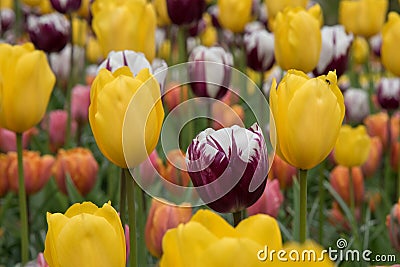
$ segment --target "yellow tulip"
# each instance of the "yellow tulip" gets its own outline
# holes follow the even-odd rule
[[[366,37],[370,37],[380,32],[385,20],[388,7],[388,0],[342,0],[339,4],[339,23],[343,25],[347,32],[351,32],[356,35],[360,35]]]
[[[334,156],[337,163],[344,166],[348,167],[361,166],[368,158],[369,153],[371,144],[371,140],[367,133],[365,126],[361,125],[355,128],[348,125],[343,125],[340,130],[336,145],[335,144]]]
[[[85,46],[87,37],[87,27],[88,27],[87,23],[85,19],[80,19],[76,17],[74,17],[73,20],[72,25],[73,23],[73,44],[76,45],[83,47]]]
[[[218,0],[217,4],[219,9],[218,20],[222,27],[230,30],[235,33],[243,32],[244,28],[247,23],[251,21],[252,17],[252,0]]]
[[[14,5],[13,0],[4,0],[0,1],[0,8],[8,8],[13,9],[13,3]]]
[[[128,0],[123,2],[116,0],[96,0],[92,6],[93,16],[92,27],[97,37],[103,52],[103,56],[107,57],[108,53],[112,51],[132,50],[138,52],[143,52],[148,60],[152,62],[155,56],[155,41],[156,19],[156,14],[153,5],[143,0]]]
[[[163,249],[164,253],[160,262],[160,267],[184,267],[188,266],[197,267],[247,267],[264,266],[265,263],[261,261],[257,258],[257,252],[266,246],[270,249],[274,250],[278,250],[282,248],[281,234],[276,220],[267,215],[261,214],[250,217],[244,220],[235,228],[234,228],[218,215],[208,210],[199,210],[186,225],[178,225],[178,227],[167,232],[163,239]],[[241,255],[237,258],[235,255]]]
[[[85,18],[89,18],[89,12],[90,0],[83,0],[81,1],[81,5],[80,7],[76,12],[79,16]]]
[[[56,12],[52,6],[50,0],[42,0],[39,5],[38,7],[40,14],[48,14],[54,12]]]
[[[6,44],[0,44],[0,127],[19,133],[21,133],[31,128],[41,121],[44,115],[48,104],[49,99],[55,83],[55,76],[51,70],[46,57],[43,51],[35,50],[32,43],[25,43],[27,44],[13,46]]]
[[[275,255],[275,259],[271,265],[271,267],[286,267],[297,267],[297,266],[301,267],[305,266],[310,267],[334,267],[335,265],[330,259],[326,249],[325,250],[318,244],[311,240],[308,240],[301,244],[293,242],[285,243],[283,249],[286,253],[281,252],[281,257],[287,261],[278,260],[276,253]]]
[[[41,2],[43,0],[22,0],[22,3],[28,6],[33,7],[38,6]]]
[[[400,41],[400,18],[399,14],[394,12],[390,12],[389,14],[387,23],[384,26],[382,30],[382,42],[381,53],[382,63],[389,71],[398,76],[400,76],[400,55],[398,49],[398,45]]]
[[[278,1],[274,0],[265,0],[265,5],[267,13],[270,18],[274,18],[278,13],[282,11],[287,7],[292,7],[290,8],[299,7],[306,8],[309,1],[310,0],[282,0]]]
[[[337,85],[337,78],[335,72],[330,72],[326,75],[311,79],[301,71],[289,70],[277,88],[276,82],[274,79],[270,92],[270,103],[276,127],[276,134],[272,131],[272,140],[277,140],[277,146],[276,148],[278,155],[288,163],[300,169],[311,169],[327,157],[335,145],[345,113],[344,99],[340,90]]]
[[[91,104],[89,107],[89,121],[96,141],[102,153],[112,162],[122,168],[138,166],[153,151],[158,141],[164,115],[164,111],[162,107],[159,84],[149,72],[147,68],[140,71],[136,77],[134,77],[128,67],[122,67],[112,73],[106,69],[101,69],[94,81],[91,88]],[[123,128],[130,133],[128,141],[127,139],[122,140]],[[129,120],[124,124],[125,116]]]
[[[100,45],[99,44],[96,38],[92,36],[91,35],[88,39],[86,47],[86,56],[89,62],[95,64],[97,64],[102,61],[103,57],[103,56]]]
[[[306,72],[306,73],[312,71],[317,65],[319,60],[322,43],[320,28],[320,24],[321,10],[318,4],[316,7],[307,11],[301,8],[285,9],[284,13],[280,12],[276,17],[274,26],[275,42],[275,57],[277,62],[280,67],[286,70],[291,69],[297,69]]]
[[[368,60],[369,54],[369,45],[366,39],[358,36],[354,40],[351,47],[351,51],[352,57],[355,63],[359,64],[363,64]]]
[[[171,24],[171,21],[168,14],[167,6],[166,1],[168,0],[153,0],[153,3],[157,17],[157,25],[161,27],[166,26]]]
[[[107,267],[111,266],[120,267],[125,266],[126,260],[126,253],[125,236],[119,216],[112,206],[108,203],[104,204],[102,208],[99,208],[91,202],[85,202],[81,204],[77,203],[73,205],[67,210],[65,214],[55,213],[56,214],[47,213],[48,232],[46,236],[44,256],[48,264],[53,267],[70,266],[90,267],[94,266],[99,267]]]

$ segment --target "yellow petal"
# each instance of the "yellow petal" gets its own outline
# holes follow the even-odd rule
[[[65,213],[65,216],[69,218],[73,218],[72,217],[83,213],[94,214],[98,209],[98,207],[94,204],[91,202],[85,202],[81,203],[76,203],[71,206]]]
[[[53,267],[57,267],[61,266],[58,261],[57,242],[59,234],[63,228],[69,220],[67,217],[62,214],[58,213],[53,214],[47,213],[47,217],[48,229],[46,237],[45,244],[44,256],[48,264]]]
[[[238,237],[238,235],[233,227],[228,223],[221,217],[215,213],[209,210],[207,210],[201,209],[193,215],[191,221],[197,222],[201,224],[205,227],[217,237],[219,238],[226,237]]]

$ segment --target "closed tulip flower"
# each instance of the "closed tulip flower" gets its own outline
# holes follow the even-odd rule
[[[301,7],[306,8],[309,1],[310,0],[282,0],[278,1],[274,0],[267,0],[265,1],[267,13],[269,17],[274,18],[278,13],[283,11],[284,9],[288,7],[292,8],[297,7]]]
[[[353,40],[353,34],[346,34],[344,27],[340,25],[334,26],[325,26],[321,29],[322,39],[322,47],[320,56],[318,64],[314,72],[315,75],[319,75],[326,74],[330,71],[336,70],[336,73],[339,78],[347,69],[348,56],[350,51],[351,44]]]
[[[361,65],[365,63],[368,59],[369,55],[369,45],[365,38],[357,36],[352,43],[351,52],[354,62]]]
[[[171,24],[171,21],[168,15],[167,5],[167,1],[165,0],[153,0],[153,4],[155,9],[157,20],[157,24],[160,28],[161,27]]]
[[[280,190],[279,181],[275,179],[273,180],[268,180],[263,194],[253,205],[247,208],[247,211],[250,216],[261,213],[269,215],[273,217],[277,218],[279,210],[284,200],[284,198]]]
[[[338,165],[331,171],[330,176],[330,183],[333,188],[349,206],[350,204],[350,183],[349,168],[342,166]],[[352,174],[351,172],[352,176],[353,184],[355,205],[359,205],[363,203],[364,197],[364,179],[362,171],[360,167],[351,167]]]
[[[160,267],[174,267],[193,266],[194,262],[196,266],[219,267],[241,267],[246,266],[250,267],[265,266],[265,262],[258,260],[256,253],[267,245],[268,250],[278,250],[282,248],[282,242],[281,235],[277,221],[273,218],[267,215],[261,214],[255,215],[243,220],[235,229],[218,215],[208,210],[199,210],[187,224],[181,224],[177,227],[167,232],[163,239],[163,255],[160,262]],[[240,255],[238,258],[233,255]]]
[[[77,203],[71,206],[64,214],[58,213],[47,213],[48,230],[46,235],[44,255],[49,266],[73,266],[90,267],[94,266],[103,267],[109,266],[122,267],[126,265],[126,248],[124,231],[118,214],[112,206],[108,202],[99,208],[94,204],[90,202],[85,202],[81,204]]]
[[[6,8],[1,8],[0,13],[1,17],[0,18],[0,29],[2,33],[3,33],[10,29],[14,23],[15,21],[15,14],[13,10],[14,9]]]
[[[13,151],[17,151],[16,142],[16,136],[15,132],[10,131],[6,129],[0,128],[0,151],[5,152]],[[22,136],[22,145],[23,149],[26,149],[30,143],[31,137],[38,134],[38,130],[35,128],[31,128],[24,132]]]
[[[231,67],[233,64],[233,59],[232,55],[221,47],[214,47],[208,48],[203,46],[199,46],[194,48],[189,57],[189,77],[192,82],[191,84],[192,90],[196,96],[203,97],[209,97],[219,99],[223,97],[227,92],[231,77]]]
[[[28,151],[24,151],[23,154],[24,180],[27,194],[33,194],[41,190],[51,177],[51,170],[54,163],[54,157],[49,155],[40,156],[38,152]],[[17,153],[13,152],[8,153],[9,162],[9,166],[7,172],[10,189],[14,191],[14,192],[18,192],[18,170]]]
[[[86,57],[89,62],[95,64],[97,64],[103,61],[104,59],[102,51],[98,41],[94,36],[90,36],[87,41],[86,48]]]
[[[399,14],[394,12],[390,12],[388,16],[388,20],[384,26],[382,30],[382,38],[381,57],[382,63],[384,67],[397,76],[400,76],[400,56],[398,52],[398,45],[400,38],[400,18]]]
[[[247,64],[250,68],[256,71],[264,72],[270,69],[273,65],[275,61],[274,56],[274,34],[270,33],[265,30],[256,30],[244,36],[244,42],[246,50]]]
[[[275,58],[279,66],[284,70],[297,69],[306,73],[311,71],[317,66],[319,59],[322,45],[319,18],[321,11],[318,4],[315,9],[307,11],[301,8],[297,8],[287,9],[283,12],[279,13],[276,17],[274,29],[275,39]]]
[[[400,200],[399,198],[399,202],[394,205],[393,206],[389,215],[387,215],[386,220],[386,224],[391,244],[397,251],[400,251]]]
[[[275,155],[274,158],[269,175],[269,178],[275,179],[279,180],[279,184],[281,189],[287,189],[292,186],[293,182],[293,179],[296,177],[297,173],[297,169],[283,160],[277,155]]]
[[[346,118],[351,122],[355,123],[359,123],[363,121],[370,113],[369,100],[368,101],[369,95],[366,90],[355,88],[350,88],[344,92],[344,97],[346,109]]]
[[[216,130],[223,128],[230,127],[234,125],[238,125],[239,126],[244,127],[244,123],[243,122],[245,113],[242,106],[237,104],[230,106],[223,104],[219,102],[215,102],[212,106],[212,116],[213,120],[212,124],[212,128]]]
[[[371,140],[367,133],[365,126],[361,125],[355,128],[348,125],[341,126],[340,132],[335,147],[334,153],[335,161],[339,164],[347,167],[360,166],[368,159],[371,144]]]
[[[58,52],[62,50],[66,45],[69,40],[70,36],[69,32],[70,30],[70,25],[67,19],[62,15],[58,13],[53,13],[51,14],[43,15],[39,17],[32,15],[28,16],[27,26],[29,35],[31,40],[35,45],[39,49],[49,53],[52,52]]]
[[[37,6],[43,1],[41,0],[22,0],[22,3],[28,6],[33,7]]]
[[[235,33],[243,32],[245,26],[252,18],[252,10],[253,0],[218,0],[217,4],[219,9],[218,18],[219,22],[223,28],[225,28]]]
[[[0,127],[19,133],[21,133],[36,125],[41,120],[45,113],[52,90],[55,83],[55,77],[51,70],[44,52],[35,50],[32,43],[25,43],[27,44],[13,46],[6,44],[0,44],[0,71],[0,75],[2,79],[2,89],[0,95]]]
[[[378,136],[374,136],[376,137],[371,137],[371,146],[367,161],[362,165],[362,170],[364,175],[368,178],[368,177],[372,177],[376,172],[380,166],[382,159],[383,148],[382,143]]]
[[[158,141],[164,115],[164,112],[161,101],[160,88],[158,83],[152,76],[147,68],[140,70],[138,74],[134,76],[128,67],[123,67],[112,73],[106,69],[101,69],[93,83],[91,89],[91,103],[89,107],[89,121],[96,141],[102,153],[111,161],[118,166],[124,168],[128,166],[125,160],[126,155],[129,161],[129,166],[136,166],[146,159],[149,154],[153,151]],[[124,157],[122,134],[123,127],[132,127],[129,132],[132,143],[123,144],[131,149]],[[133,119],[124,125],[125,116]],[[130,105],[138,108],[132,110],[127,108]],[[135,114],[140,114],[140,116],[135,116]]]
[[[90,86],[86,86],[78,84],[72,88],[71,97],[71,113],[72,117],[78,124],[82,124],[87,122],[88,120],[88,110],[90,103]]]
[[[264,191],[268,169],[268,161],[267,148],[261,131],[256,123],[251,128],[247,129],[236,126],[229,128],[225,128],[215,131],[209,128],[197,135],[197,136],[189,146],[186,154],[187,168],[192,181],[203,201],[210,207],[219,212],[234,212],[242,210],[254,204]]]
[[[7,170],[9,165],[9,161],[7,156],[4,154],[0,154],[0,197],[4,196],[7,193],[9,189],[9,184],[7,174]]]
[[[372,137],[376,136],[379,137],[382,143],[384,148],[387,148],[390,143],[390,141],[388,141],[388,129],[387,125],[388,117],[387,113],[381,112],[378,113],[369,115],[369,116],[365,118],[364,123],[367,128],[367,130],[368,134]]]
[[[377,98],[379,103],[381,107],[387,110],[394,110],[399,109],[400,105],[400,78],[381,78],[378,85],[377,92]]]
[[[64,150],[62,149],[58,151],[56,160],[52,168],[52,172],[55,178],[57,184],[61,191],[65,194],[67,193],[66,179],[68,174],[77,189],[83,196],[90,192],[94,185],[96,181],[98,169],[98,163],[94,158],[90,150],[78,147],[70,150]]]
[[[167,5],[167,11],[170,19],[174,24],[179,25],[189,24],[197,21],[201,19],[202,15],[205,10],[206,5],[205,0],[165,0]]]
[[[112,51],[131,50],[144,53],[147,59],[151,62],[155,56],[155,42],[156,16],[153,5],[143,0],[137,1],[127,1],[123,2],[115,0],[96,0],[92,6],[93,17],[92,26],[103,52],[104,58]]]
[[[53,8],[59,12],[63,14],[71,13],[72,12],[76,11],[80,8],[82,1],[83,0],[50,0],[50,2]]]
[[[145,239],[146,245],[151,254],[156,257],[160,258],[162,254],[162,240],[166,232],[170,229],[178,227],[179,224],[183,223],[187,223],[190,219],[192,215],[192,208],[189,206],[176,206],[172,204],[167,203],[162,200],[153,199],[151,205],[145,228]]]
[[[139,179],[139,184],[145,189],[152,185],[161,174],[164,173],[164,167],[163,163],[156,150],[154,150],[145,161],[140,164],[139,168],[140,176],[135,179]]]
[[[366,37],[370,37],[378,33],[381,29],[384,23],[388,6],[388,0],[341,0],[339,4],[339,22],[345,27],[347,32],[351,32],[356,35],[360,35]]]
[[[270,103],[276,126],[276,136],[272,136],[272,140],[277,139],[277,154],[287,162],[295,167],[302,169],[311,169],[325,159],[329,154],[335,145],[345,113],[344,99],[337,85],[337,79],[334,72],[329,72],[327,76],[322,76],[311,79],[302,72],[294,70],[289,70],[277,88],[276,82],[273,83],[270,93]]]

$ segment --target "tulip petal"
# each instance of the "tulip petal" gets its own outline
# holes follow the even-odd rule
[[[241,237],[250,239],[256,242],[262,246],[267,245],[268,248],[278,250],[282,248],[282,239],[280,230],[277,222],[272,216],[262,214],[258,214],[250,217],[240,222],[236,229],[240,236]]]
[[[209,210],[200,210],[192,217],[191,221],[197,222],[201,224],[205,227],[218,238],[227,237],[237,237],[238,235],[235,231],[235,229],[221,217],[219,216],[215,213]]]
[[[48,232],[46,236],[45,245],[44,255],[47,262],[50,266],[55,267],[59,267],[61,266],[58,260],[57,243],[59,233],[61,232],[64,226],[68,223],[69,219],[62,214],[58,213],[53,214],[47,213]]]
[[[91,202],[85,202],[81,203],[76,203],[71,206],[65,213],[65,216],[69,218],[71,218],[75,216],[83,213],[94,214],[98,209],[98,207],[94,204]]]

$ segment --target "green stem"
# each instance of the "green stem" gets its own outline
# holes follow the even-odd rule
[[[68,82],[66,94],[66,105],[67,117],[66,132],[65,143],[65,147],[68,148],[71,146],[71,94],[71,90],[73,86],[74,82],[74,78],[73,69],[74,64],[73,60],[74,54],[73,33],[73,19],[72,14],[68,14],[68,17],[70,25],[70,56],[69,60],[70,68]]]
[[[129,170],[128,169],[124,169],[125,176],[127,180],[127,190],[128,212],[128,222],[130,235],[129,240],[130,244],[130,248],[129,267],[137,267],[137,246],[136,237],[137,233],[136,224],[135,191],[135,189],[136,185],[134,180],[130,176]]]
[[[323,242],[324,231],[323,230],[325,222],[324,210],[325,202],[325,192],[323,184],[324,180],[324,175],[323,173],[324,169],[324,165],[321,165],[321,169],[319,177],[319,243],[322,244]]]
[[[28,225],[27,211],[26,194],[24,177],[23,162],[22,138],[22,133],[16,133],[17,152],[18,168],[18,175],[19,191],[18,189],[19,203],[20,214],[21,224],[21,252],[22,266],[27,262],[29,258],[29,254]]]
[[[20,37],[22,30],[22,12],[21,7],[20,0],[14,0],[15,21],[15,24],[14,29],[16,41]]]
[[[384,161],[385,159],[384,166],[384,179],[385,191],[388,195],[391,200],[393,197],[392,193],[391,195],[392,189],[392,185],[391,180],[392,182],[391,174],[392,176],[391,169],[391,161],[390,163],[391,155],[391,138],[392,140],[391,133],[391,114],[392,113],[388,112],[388,118],[386,128],[387,126],[387,143]],[[397,193],[393,194],[396,195],[396,194]]]
[[[137,205],[136,213],[137,233],[136,231],[137,239],[137,243],[140,244],[137,248],[138,249],[137,256],[138,265],[141,266],[146,266],[147,262],[146,261],[146,255],[145,238],[144,234],[145,230],[145,225],[146,211],[144,207],[145,194],[141,187],[137,185],[134,179],[130,177],[130,179],[134,181],[135,185],[135,190],[137,190],[135,196],[135,202]]]
[[[123,170],[121,170],[120,178],[121,176],[120,183],[120,201],[119,205],[120,209],[120,214],[121,220],[123,227],[125,227],[126,221],[126,200],[127,196],[126,191],[127,183],[127,179]]]
[[[307,170],[305,170],[299,169],[300,189],[300,202],[299,200],[300,206],[300,224],[299,241],[300,243],[304,243],[306,239],[307,231]]]
[[[235,227],[240,223],[243,218],[242,217],[242,212],[240,211],[236,211],[238,212],[233,212],[232,215],[233,215],[234,225]]]
[[[207,104],[206,102],[207,108],[207,113],[206,117],[207,115],[206,121],[207,119],[207,128],[213,128],[212,125],[213,120],[212,119],[212,103],[214,102],[212,102],[208,100],[207,99]]]
[[[178,30],[177,43],[178,41],[178,50],[179,56],[177,64],[186,62],[187,58],[187,54],[186,39],[186,27],[182,26],[180,26]]]
[[[355,216],[355,201],[354,184],[352,172],[352,168],[350,167],[349,167],[349,189],[350,205],[350,209],[353,216]]]

